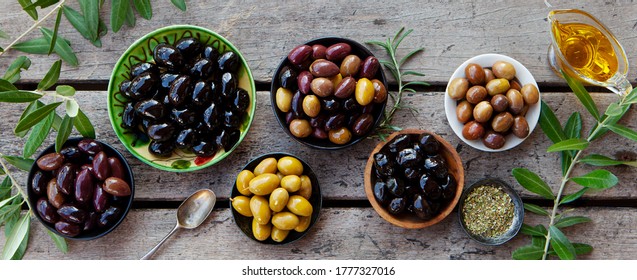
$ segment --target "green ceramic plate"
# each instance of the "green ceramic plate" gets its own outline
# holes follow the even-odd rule
[[[108,88],[108,98],[107,102],[110,121],[115,132],[122,144],[136,157],[143,162],[156,168],[163,170],[177,172],[185,172],[197,170],[213,165],[228,156],[241,142],[248,131],[253,119],[256,105],[256,93],[254,80],[244,57],[228,40],[214,32],[197,26],[185,25],[175,25],[158,29],[140,38],[129,47],[120,58],[113,69]],[[220,149],[214,156],[206,158],[198,157],[191,153],[177,150],[168,158],[158,158],[148,152],[149,141],[137,137],[135,133],[123,128],[121,116],[127,99],[119,91],[119,84],[129,78],[131,66],[141,62],[153,62],[152,50],[160,43],[167,43],[172,44],[185,37],[195,37],[205,44],[216,47],[220,53],[230,50],[238,54],[241,64],[238,73],[239,86],[247,91],[250,96],[250,104],[247,115],[240,127],[240,137],[237,143],[228,151]]]

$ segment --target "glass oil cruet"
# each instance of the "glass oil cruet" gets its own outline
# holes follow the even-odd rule
[[[581,10],[572,9],[550,10],[548,20],[551,25],[551,43],[548,53],[549,64],[557,74],[561,76],[560,70],[570,76],[588,84],[605,87],[623,97],[631,91],[632,87],[627,78],[628,64],[627,57],[623,48],[616,38],[601,22],[591,15]]]

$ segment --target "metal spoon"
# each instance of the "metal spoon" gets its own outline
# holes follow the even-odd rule
[[[160,246],[180,228],[193,229],[201,225],[211,212],[212,211],[216,201],[216,196],[214,192],[208,189],[202,189],[190,195],[186,200],[184,200],[177,210],[177,223],[174,229],[168,234],[153,248],[145,255],[140,260],[148,260],[158,250]]]

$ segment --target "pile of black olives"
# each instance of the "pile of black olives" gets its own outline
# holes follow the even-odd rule
[[[385,145],[381,151],[373,155],[374,159],[373,192],[376,200],[392,214],[397,215],[409,212],[424,220],[429,220],[437,215],[455,197],[457,186],[457,181],[449,171],[445,159],[440,155],[441,145],[431,134],[425,133],[421,134],[401,134]]]
[[[153,55],[154,62],[142,62],[131,67],[130,80],[123,81],[120,85],[120,91],[128,100],[122,115],[122,127],[133,131],[141,137],[148,137],[150,141],[148,149],[151,154],[160,157],[169,157],[176,148],[193,152],[196,156],[207,157],[215,155],[220,149],[229,150],[238,142],[240,135],[240,128],[250,103],[250,97],[247,91],[239,87],[237,74],[240,67],[240,59],[236,53],[229,51],[220,54],[216,48],[204,45],[197,38],[183,38],[172,45],[161,43],[154,48]]]
[[[129,176],[120,160],[112,155],[107,155],[100,143],[92,139],[84,139],[79,142],[77,146],[66,146],[58,153],[51,153],[44,155],[37,160],[37,168],[30,182],[30,192],[37,197],[31,201],[37,201],[34,205],[39,216],[47,223],[52,224],[56,231],[65,236],[73,237],[83,233],[88,233],[109,228],[119,220],[130,200],[131,188],[127,181]]]

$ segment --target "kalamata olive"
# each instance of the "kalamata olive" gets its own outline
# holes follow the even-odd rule
[[[245,112],[248,108],[250,104],[250,97],[247,91],[241,88],[238,88],[235,92],[232,97],[232,103],[233,107],[232,109],[237,112]]]
[[[501,78],[499,78],[490,81],[486,84],[485,88],[486,88],[489,95],[492,96],[499,94],[503,94],[507,92],[510,88],[509,80]]]
[[[397,164],[404,168],[407,167],[414,167],[418,165],[418,164],[422,162],[422,156],[417,153],[414,149],[410,148],[405,148],[407,149],[400,150],[396,158],[396,160]]]
[[[464,123],[465,123],[469,121],[473,118],[473,105],[466,100],[464,100],[460,102],[456,108],[456,115],[459,122]]]
[[[328,138],[331,142],[335,144],[342,145],[347,143],[351,140],[352,136],[352,135],[351,131],[347,128],[346,127],[342,127],[338,129],[329,130],[328,134]]]
[[[280,74],[279,75],[279,82],[282,87],[290,89],[294,89],[293,87],[297,85],[297,72],[292,68],[288,66],[284,66]]]
[[[60,152],[66,161],[77,163],[82,160],[83,156],[79,149],[75,146],[67,146],[69,147],[64,147]]]
[[[334,92],[334,96],[344,99],[350,97],[354,92],[356,88],[356,81],[354,78],[350,77],[346,77],[341,80],[341,81],[336,87],[336,88]]]
[[[396,215],[401,213],[405,210],[406,206],[406,199],[402,197],[398,197],[393,199],[392,199],[387,209],[388,209],[389,213]]]
[[[303,111],[308,117],[313,118],[319,115],[321,108],[321,103],[319,99],[314,95],[306,95],[303,99],[302,105]]]
[[[64,161],[64,157],[59,153],[50,153],[41,157],[37,160],[37,164],[40,169],[44,171],[50,171],[55,170],[61,167]]]
[[[162,67],[166,67],[170,69],[179,69],[183,65],[184,59],[182,55],[177,48],[167,44],[162,43],[157,45],[154,49],[153,53],[153,57],[156,64]]]
[[[388,93],[384,83],[377,79],[373,79],[372,81],[371,79],[374,89],[374,97],[373,102],[376,103],[384,103],[387,98]]]
[[[373,125],[373,116],[370,114],[362,114],[355,120],[353,125],[352,127],[352,131],[356,136],[360,136],[364,135],[368,132],[369,132]]]
[[[413,203],[412,212],[419,218],[424,220],[428,220],[432,218],[434,214],[432,210],[428,201],[421,194],[417,194],[414,196]]]
[[[511,63],[503,61],[497,61],[493,64],[492,68],[493,74],[498,78],[503,78],[508,80],[512,80],[516,75],[516,71],[514,67]]]
[[[498,149],[503,147],[506,141],[503,135],[499,133],[492,131],[488,131],[485,135],[483,139],[483,144],[489,148],[494,149]]]
[[[506,92],[506,96],[509,102],[509,110],[514,114],[519,114],[522,110],[524,106],[524,100],[523,96],[519,91],[514,89],[511,89]]]
[[[326,58],[329,60],[334,61],[338,61],[343,59],[351,53],[352,49],[350,45],[346,43],[337,43],[327,47],[326,52]]]
[[[125,80],[120,83],[119,88],[120,93],[124,94],[124,95],[128,96],[128,93],[127,93],[130,87],[131,83],[131,81],[129,80]]]
[[[92,164],[95,177],[96,178],[101,181],[105,180],[106,178],[110,177],[111,173],[110,167],[108,163],[108,158],[106,154],[102,151],[101,150],[94,158]]]
[[[402,179],[398,177],[389,177],[385,182],[387,186],[388,191],[396,197],[402,197],[404,193],[405,189],[405,185]]]
[[[80,170],[84,170],[86,169],[90,171],[90,172],[94,172],[93,170],[92,163],[91,161],[91,163],[83,164],[80,168]]]
[[[386,185],[385,182],[379,181],[375,183],[373,190],[374,196],[378,202],[378,203],[382,205],[386,205],[389,204],[390,200],[391,199]]]
[[[134,99],[139,100],[149,96],[154,93],[156,89],[156,85],[158,84],[158,79],[157,75],[150,72],[145,72],[134,78],[131,82],[131,85],[128,91],[129,96]]]
[[[475,120],[479,122],[484,123],[488,122],[491,118],[493,112],[493,108],[489,102],[490,101],[482,101],[476,105],[473,111],[473,116]]]
[[[333,113],[339,111],[341,106],[340,102],[337,100],[333,98],[325,98],[323,100],[321,109],[325,112],[329,113]]]
[[[343,127],[346,123],[346,118],[344,114],[339,113],[331,116],[327,119],[325,126],[325,129],[329,131],[329,130],[336,129]]]
[[[170,156],[175,148],[175,146],[173,142],[172,141],[160,142],[155,141],[151,141],[148,147],[148,151],[153,155],[159,157],[165,157]]]
[[[536,104],[539,100],[539,92],[536,86],[530,83],[523,86],[520,91],[523,97],[526,104],[531,104],[529,105]]]
[[[172,84],[168,92],[168,96],[170,103],[174,106],[179,106],[185,103],[188,103],[189,101],[192,89],[191,84],[191,77],[183,75],[177,78]]]
[[[508,109],[509,105],[509,102],[507,98],[502,94],[498,94],[492,97],[490,102],[495,112],[502,112]]]
[[[221,110],[215,103],[212,103],[211,105],[206,108],[203,114],[202,121],[205,125],[207,129],[211,131],[212,130],[218,126],[219,126],[220,120],[221,117],[223,112]]]
[[[217,49],[211,46],[205,46],[203,49],[202,53],[202,57],[206,58],[212,61],[218,61],[219,55],[219,53]]]
[[[90,156],[93,156],[103,150],[102,146],[100,143],[93,139],[82,139],[77,145],[79,150],[84,153]]]
[[[93,187],[94,191],[93,192],[92,203],[95,210],[96,211],[100,213],[104,212],[109,206],[109,203],[111,195],[106,192],[101,186],[100,184],[95,184]]]
[[[299,91],[296,91],[292,97],[291,104],[291,110],[298,116],[302,116],[303,114],[303,101],[305,96]]]
[[[468,140],[475,140],[480,138],[484,135],[485,131],[484,126],[478,122],[476,121],[470,121],[464,125],[462,132],[463,137],[467,139]]]
[[[122,114],[122,127],[128,129],[135,129],[139,123],[139,119],[136,112],[135,108],[132,102],[130,103],[126,103],[126,105]]]
[[[388,145],[389,151],[392,153],[397,153],[401,150],[402,150],[410,146],[411,142],[410,135],[404,134],[403,134],[396,136]]]
[[[448,174],[447,178],[446,178],[442,184],[440,184],[440,188],[442,189],[442,199],[446,200],[450,200],[454,198],[457,186],[457,183],[454,176],[452,174]]]
[[[521,116],[517,116],[514,118],[513,125],[513,129],[512,127],[513,134],[519,138],[524,138],[528,136],[529,132],[529,127],[528,123],[525,118],[525,117]]]
[[[345,57],[341,63],[340,70],[340,74],[344,77],[355,76],[358,72],[360,68],[362,60],[356,55],[350,54]]]
[[[327,115],[323,114],[321,114],[316,117],[310,119],[310,124],[313,128],[317,128],[318,127],[323,129],[327,120]]]
[[[288,124],[288,125],[294,120],[299,118],[301,118],[294,113],[295,112],[289,111],[285,116],[286,124]]]
[[[361,112],[363,114],[370,114],[372,113],[374,108],[374,104],[369,104],[367,105],[362,107]]]
[[[513,116],[508,112],[501,112],[493,117],[491,124],[492,129],[497,132],[503,133],[509,130],[513,124],[514,120],[513,121]]]
[[[64,221],[59,221],[55,223],[55,228],[57,232],[65,236],[70,237],[74,237],[80,234],[82,229],[79,225],[71,223]]]
[[[326,51],[327,47],[323,45],[319,44],[316,44],[311,47],[312,50],[311,55],[311,56],[313,60],[321,59],[325,59],[326,57]],[[299,63],[294,63],[297,64],[301,64]]]
[[[487,83],[492,80],[496,78],[492,71],[493,70],[487,69],[489,68],[484,68],[485,76],[485,81],[483,82]]]
[[[131,193],[131,189],[128,183],[125,181],[119,178],[113,177],[108,177],[104,182],[102,187],[104,191],[114,196],[129,196]]]
[[[311,83],[314,77],[312,75],[309,71],[302,71],[297,77],[297,85],[299,90],[304,94],[309,94],[311,89]]]
[[[82,169],[78,174],[74,184],[74,190],[75,200],[79,202],[85,202],[90,201],[93,195],[94,182],[93,175],[89,169]]]
[[[89,232],[93,230],[97,227],[99,216],[96,212],[90,212],[87,216],[85,223],[84,221],[83,231],[85,232]]]
[[[308,137],[312,133],[312,129],[308,121],[304,119],[296,119],[290,122],[289,129],[290,131],[295,137],[302,138]]]
[[[376,75],[378,71],[380,68],[380,63],[378,59],[373,56],[369,56],[363,60],[361,67],[359,71],[359,76],[360,78],[373,79]]]
[[[132,77],[136,77],[145,72],[150,72],[153,74],[157,74],[158,72],[157,66],[154,64],[146,62],[141,62],[143,63],[138,63],[132,66],[131,71],[131,73]]]
[[[521,91],[522,87],[517,80],[513,80],[511,81],[510,82],[510,87],[511,89],[515,89],[519,91]]]
[[[334,63],[328,60],[324,59],[320,59],[316,60],[311,64],[309,69],[310,73],[316,77],[331,77],[335,75],[339,74],[340,70],[338,66]]]
[[[394,163],[389,157],[387,154],[380,152],[375,154],[374,155],[374,165],[375,169],[379,171],[381,175],[386,176],[392,176],[394,172]]]
[[[173,108],[170,116],[171,120],[175,121],[178,125],[184,126],[192,124],[196,121],[197,117],[195,111],[188,109],[178,110],[180,109],[174,108]],[[151,135],[151,139],[153,138]],[[164,140],[160,140],[158,141],[162,141]],[[150,134],[150,129],[149,132]],[[159,139],[154,139],[157,140]]]
[[[57,185],[61,193],[68,195],[72,194],[73,188],[73,184],[75,180],[76,174],[76,167],[71,164],[64,164],[59,170],[57,174]]]
[[[190,37],[186,37],[188,38],[183,38],[176,42],[175,45],[176,48],[186,59],[190,59],[199,55],[202,51],[204,47],[203,45],[198,39]]]
[[[168,113],[165,107],[162,103],[152,99],[148,99],[150,100],[145,100],[137,103],[135,106],[138,115],[142,116],[151,120],[158,120],[164,117]]]
[[[471,63],[466,66],[465,71],[465,75],[470,83],[473,85],[481,85],[485,83],[485,73],[483,69],[480,65],[473,63]]]
[[[201,58],[195,62],[189,70],[190,75],[191,75],[198,78],[203,78],[205,79],[211,76],[217,68],[217,65],[213,62],[205,58]]]
[[[302,63],[305,61],[312,55],[313,51],[312,47],[311,47],[307,45],[299,45],[291,50],[287,57],[289,57],[288,58],[292,64],[297,65]]]
[[[441,144],[436,140],[434,136],[428,133],[422,133],[422,134],[418,136],[418,145],[423,152],[427,155],[431,155],[429,156],[435,155],[439,153]]]
[[[217,148],[218,148],[213,141],[205,140],[198,140],[200,141],[195,141],[195,143],[192,148],[192,152],[196,155],[202,157],[208,157],[212,156],[217,153]]]
[[[447,92],[450,97],[455,100],[460,100],[465,98],[467,91],[469,87],[469,81],[465,78],[455,78],[449,83],[448,87]]]
[[[191,148],[194,142],[195,138],[195,133],[193,129],[189,128],[180,131],[177,136],[175,142],[176,148],[184,149],[188,149]]]
[[[365,106],[369,104],[373,101],[374,97],[374,88],[373,84],[369,79],[365,78],[361,78],[356,82],[355,95],[356,100],[361,106]]]
[[[103,228],[104,227],[109,226],[114,224],[121,215],[122,210],[119,207],[111,206],[100,215],[98,222],[98,226]]]
[[[350,97],[343,102],[343,108],[348,111],[352,112],[357,111],[359,110],[360,106],[357,102],[354,97]]]
[[[231,72],[226,72],[222,74],[221,79],[221,85],[220,92],[223,97],[224,100],[228,100],[236,90],[238,85],[238,81],[236,75]]]
[[[476,104],[484,100],[487,95],[487,91],[484,87],[479,85],[475,85],[468,89],[466,93],[466,99],[469,103],[474,104]]]
[[[57,210],[57,214],[61,217],[60,218],[68,222],[78,224],[84,223],[87,217],[88,213],[84,210],[75,205],[71,204],[65,204]]]
[[[219,56],[218,61],[219,69],[223,72],[237,72],[239,65],[240,64],[238,55],[231,51],[226,51]]]
[[[49,202],[56,208],[57,208],[61,207],[65,200],[65,199],[64,195],[60,192],[58,187],[57,184],[57,180],[54,178],[48,182],[47,187],[47,197]]]
[[[312,135],[314,138],[321,139],[326,139],[328,138],[328,134],[324,129],[317,127],[315,128],[313,128]]]
[[[421,177],[423,174],[423,170],[419,167],[408,167],[404,169],[404,178],[411,182],[418,182],[418,181]]]
[[[175,128],[172,124],[168,123],[157,123],[159,124],[154,124],[148,127],[147,133],[150,139],[161,142],[166,141],[172,138],[174,134],[175,130]]]
[[[37,170],[34,174],[31,183],[31,189],[35,195],[44,195],[46,192],[47,185],[50,179],[50,176],[46,173],[39,170]]]
[[[322,97],[326,97],[331,96],[334,91],[334,86],[331,80],[330,80],[326,78],[321,77],[313,79],[310,85],[311,91],[318,96]]]
[[[116,177],[122,179],[124,179],[125,175],[126,174],[123,166],[121,162],[118,158],[114,157],[109,157],[107,161],[110,169],[111,171],[111,175],[112,177]]]
[[[37,202],[36,207],[38,213],[41,218],[45,221],[49,223],[53,223],[57,222],[59,218],[55,208],[44,198],[40,198]]]

